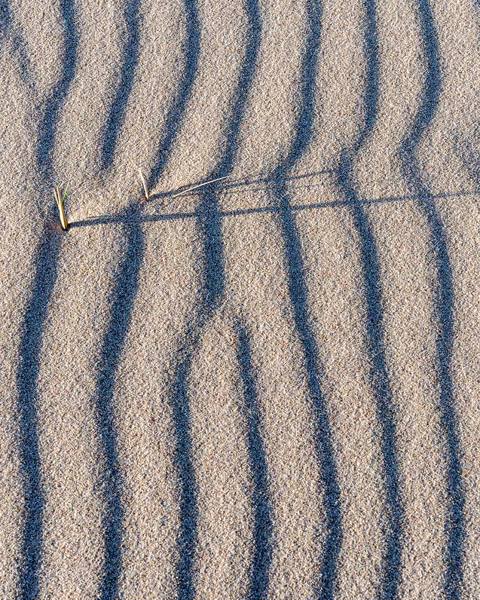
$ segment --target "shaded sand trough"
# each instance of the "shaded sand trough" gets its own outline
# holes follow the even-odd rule
[[[480,596],[479,271],[480,192],[480,5],[472,0],[432,1],[186,0],[162,3],[151,0],[57,0],[46,5],[28,0],[0,0],[0,206],[2,226],[0,364],[0,598],[357,599],[419,599],[474,600]],[[64,182],[71,191],[67,206],[71,229],[63,235],[56,220],[53,187]],[[228,175],[229,179],[172,199],[185,185]],[[153,198],[145,204],[137,169],[144,173]]]

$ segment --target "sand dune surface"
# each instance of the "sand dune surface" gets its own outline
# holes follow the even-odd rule
[[[350,1],[340,0],[53,0],[0,0],[0,215],[2,224],[0,321],[0,597],[6,599],[351,600],[474,600],[480,597],[480,307],[480,78],[480,4],[475,0]],[[60,229],[52,191],[57,184],[67,190],[68,233]],[[139,171],[151,197],[145,202]],[[217,180],[190,192],[190,185]]]

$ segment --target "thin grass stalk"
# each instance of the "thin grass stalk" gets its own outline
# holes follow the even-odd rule
[[[59,218],[61,226],[63,231],[68,231],[69,225],[65,210],[65,203],[66,193],[62,193],[61,188],[55,185],[54,192],[55,198],[59,214]]]

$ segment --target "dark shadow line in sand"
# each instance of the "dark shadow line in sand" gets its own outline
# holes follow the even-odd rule
[[[186,42],[184,54],[184,67],[178,90],[167,115],[162,140],[157,152],[148,180],[148,189],[154,189],[170,158],[173,146],[184,120],[185,115],[192,93],[198,70],[198,65],[201,47],[200,42],[200,24],[198,15],[197,0],[184,0],[186,31]]]
[[[19,67],[20,76],[23,82],[29,89],[36,102],[37,96],[36,83],[33,76],[27,45],[20,27],[15,21],[14,16],[11,10],[8,0],[0,0],[0,48],[3,41],[9,39],[11,44],[11,49]]]
[[[70,223],[70,228],[104,225],[150,223],[191,219],[197,218],[198,212],[177,212],[152,215],[141,215],[136,221],[128,220],[122,215],[99,215]],[[405,195],[370,199],[364,198],[341,200],[334,200],[317,203],[305,204],[290,204],[291,212],[348,207],[354,202],[370,205],[385,204],[403,202],[416,202],[421,198],[416,195]],[[219,215],[223,218],[270,213],[273,214],[281,211],[280,207],[268,205],[260,207],[244,208],[220,211]],[[439,193],[431,196],[431,201],[444,200],[469,196],[479,196],[479,191],[460,191]]]
[[[133,87],[135,75],[139,60],[140,46],[140,18],[139,13],[142,0],[129,0],[125,7],[124,14],[124,21],[127,27],[127,33],[123,51],[121,71],[115,95],[108,114],[102,137],[100,161],[102,170],[107,170],[111,167],[114,157],[121,128],[123,124],[128,103]]]
[[[119,218],[125,227],[126,249],[120,268],[120,272],[112,298],[112,310],[109,328],[104,338],[102,356],[97,383],[97,400],[101,437],[106,463],[105,495],[106,509],[104,517],[105,543],[105,561],[101,589],[101,600],[109,600],[117,597],[122,565],[122,544],[124,511],[122,501],[122,478],[119,463],[113,401],[116,375],[130,325],[144,254],[144,234],[142,228],[141,205],[131,205]],[[103,168],[109,168],[113,160],[118,137],[133,84],[139,56],[139,16],[140,0],[133,0],[126,8],[125,19],[129,27],[129,35],[126,43],[120,84],[110,113],[105,132],[103,148]],[[184,115],[189,95],[185,87],[185,80],[191,80],[189,85],[193,85],[196,69],[196,56],[199,52],[198,41],[199,37],[196,13],[196,3],[192,0],[183,0],[190,33],[185,51],[183,84],[167,120],[162,137],[163,161],[155,166],[156,176],[160,176],[166,164]],[[181,456],[178,465],[182,486],[189,486],[188,478],[190,450],[187,439],[181,433],[187,413],[180,404],[174,408],[174,416],[177,432],[177,443]],[[180,499],[182,516],[191,512],[191,504],[188,499],[184,502]],[[178,382],[178,394],[182,395],[181,375]],[[178,544],[183,547],[184,539]]]
[[[232,181],[221,186],[223,190],[228,190],[234,188],[246,187],[254,184],[267,183],[275,183],[276,179],[266,176],[264,177],[260,177],[256,179],[246,178],[243,180]],[[323,175],[330,175],[336,171],[332,168],[325,168],[325,169],[313,172],[303,173],[295,175],[289,175],[285,177],[285,181],[296,181],[309,178],[319,177]]]
[[[25,600],[33,600],[39,596],[39,573],[42,554],[43,536],[43,519],[45,499],[42,481],[38,431],[38,393],[37,388],[44,326],[51,297],[57,277],[58,255],[60,250],[62,237],[60,233],[50,231],[46,228],[41,237],[41,241],[36,251],[34,262],[35,266],[35,273],[29,301],[26,308],[20,336],[19,357],[16,380],[18,399],[17,406],[19,417],[20,458],[24,499],[24,516],[20,570],[20,599]]]
[[[12,14],[9,0],[0,0],[0,42],[2,41],[2,37],[6,35],[10,28],[12,23]]]
[[[177,599],[182,600],[193,600],[195,593],[193,565],[197,539],[198,517],[198,490],[193,463],[188,382],[194,355],[201,341],[203,330],[213,314],[222,296],[224,284],[224,266],[222,236],[220,218],[215,209],[209,211],[208,206],[212,203],[208,193],[203,191],[200,211],[192,216],[197,220],[203,241],[203,282],[200,300],[197,311],[190,322],[184,335],[184,341],[179,350],[170,397],[175,429],[175,455],[174,460],[178,476],[180,515],[180,529],[177,541],[179,556],[177,567]]]
[[[39,140],[36,151],[36,161],[45,180],[52,182],[53,176],[52,153],[58,124],[59,114],[65,102],[76,72],[77,54],[79,37],[75,22],[75,0],[61,0],[60,5],[61,14],[64,26],[64,45],[62,78],[55,86],[47,101],[44,116],[40,123],[39,132]]]
[[[103,600],[113,600],[118,597],[122,560],[123,519],[124,513],[122,498],[122,478],[118,453],[118,439],[114,406],[114,394],[117,371],[125,344],[131,320],[133,308],[138,289],[140,268],[143,260],[144,248],[144,235],[141,227],[138,223],[133,227],[125,227],[125,251],[114,279],[116,283],[110,301],[110,314],[108,327],[104,336],[100,353],[95,395],[98,426],[103,456],[105,463],[101,483],[104,505],[103,519],[104,541],[104,562],[99,597]],[[126,213],[135,218],[135,212],[140,211],[139,206],[126,209]]]
[[[480,154],[474,147],[470,140],[464,140],[462,144],[458,138],[455,143],[455,151],[463,165],[469,177],[478,189],[474,195],[480,195]]]
[[[326,536],[321,550],[315,594],[321,600],[333,599],[335,591],[339,555],[342,543],[342,519],[337,467],[333,449],[331,428],[324,396],[322,390],[322,368],[320,364],[319,352],[311,321],[307,286],[300,237],[285,180],[310,145],[314,134],[315,102],[316,86],[320,47],[322,20],[322,4],[315,0],[306,0],[308,22],[300,76],[300,91],[298,117],[294,136],[287,156],[274,171],[273,178],[276,182],[274,189],[274,201],[284,242],[285,268],[287,273],[289,294],[297,334],[302,346],[308,387],[315,419],[315,438],[317,459],[319,463],[326,523]]]
[[[261,183],[275,183],[271,177],[260,177],[256,179],[251,179],[235,180],[228,179],[229,183],[217,184],[216,190],[219,194],[238,193],[243,193],[242,188]],[[197,188],[189,192],[190,188],[203,184],[205,179],[190,183],[181,187],[167,191],[154,193],[149,196],[149,201],[152,201],[170,197],[174,195],[191,196],[199,193]],[[294,181],[302,179],[312,178],[336,172],[332,169],[326,169],[321,171],[309,173],[300,174],[293,176],[286,177],[286,181]],[[269,189],[266,187],[259,190]],[[252,191],[259,191],[255,189]]]
[[[254,548],[247,600],[265,600],[268,594],[269,576],[272,559],[272,541],[273,519],[269,490],[267,458],[262,436],[262,428],[255,371],[252,362],[252,352],[249,334],[244,323],[237,323],[237,359],[239,364],[244,398],[244,413],[247,425],[247,445],[249,464],[253,480],[253,528]]]
[[[194,559],[198,533],[198,492],[193,463],[188,384],[192,362],[200,344],[204,329],[214,314],[224,295],[225,271],[221,217],[216,187],[213,185],[200,191],[200,202],[195,214],[202,243],[202,281],[197,311],[187,329],[180,345],[171,396],[171,403],[174,416],[176,435],[176,445],[175,454],[180,485],[180,528],[178,544],[180,554],[177,569],[177,599],[182,600],[193,600],[195,593],[194,570]],[[227,175],[232,169],[237,151],[240,128],[256,68],[261,36],[261,19],[258,0],[244,0],[248,23],[246,46],[238,82],[232,101],[231,116],[226,128],[226,143],[222,159],[208,179]]]
[[[410,187],[420,196],[420,206],[430,231],[430,240],[437,276],[437,285],[434,290],[436,315],[439,325],[436,346],[436,358],[439,381],[439,405],[446,455],[447,515],[445,525],[446,540],[444,586],[445,597],[449,600],[460,600],[462,593],[464,550],[466,536],[464,508],[465,504],[458,423],[454,399],[454,385],[452,375],[452,358],[454,334],[454,285],[452,268],[449,256],[445,226],[434,203],[428,186],[424,181],[418,155],[419,144],[433,122],[439,104],[442,86],[442,77],[438,36],[429,0],[418,0],[418,13],[423,45],[425,76],[421,104],[414,118],[410,131],[403,141],[399,152],[405,178]]]
[[[380,82],[378,36],[376,17],[376,6],[374,0],[364,0],[365,17],[364,36],[364,51],[366,63],[364,102],[364,121],[355,144],[350,148],[343,151],[340,158],[338,172],[338,185],[350,201],[351,213],[359,239],[362,262],[363,290],[366,306],[366,338],[370,368],[370,379],[376,405],[376,413],[381,431],[381,447],[387,508],[387,520],[386,524],[382,579],[378,595],[380,600],[392,600],[397,598],[401,575],[403,539],[403,531],[402,527],[404,511],[400,487],[400,476],[397,449],[397,435],[392,393],[385,352],[385,342],[383,316],[381,267],[376,241],[369,218],[363,207],[357,192],[353,172],[355,159],[373,132],[377,120]]]
[[[13,53],[16,56],[20,71],[20,75],[24,84],[29,88],[33,96],[36,98],[37,94],[37,89],[36,82],[34,78],[31,64],[26,42],[20,31],[16,30],[12,33],[11,40]]]
[[[16,21],[9,4],[8,0],[0,0],[0,43],[2,34],[9,35],[13,54],[17,61],[19,67],[20,75],[24,84],[28,87],[35,97],[37,93],[36,87],[36,83],[33,76],[27,45],[23,35],[22,29]]]
[[[47,225],[44,229],[35,256],[35,272],[31,293],[21,331],[19,364],[17,375],[20,451],[20,461],[25,499],[25,508],[20,565],[20,599],[27,600],[37,598],[39,593],[39,574],[43,548],[43,517],[45,501],[41,477],[41,463],[39,450],[38,427],[37,387],[43,334],[50,301],[56,283],[61,236],[52,232]],[[59,116],[75,74],[78,42],[78,36],[75,24],[74,3],[70,0],[63,0],[60,5],[64,31],[63,74],[46,103],[44,113],[39,125],[36,158],[38,171],[45,181],[42,190],[53,185],[53,169],[51,153],[54,147]],[[52,213],[47,219],[47,224],[53,217]]]

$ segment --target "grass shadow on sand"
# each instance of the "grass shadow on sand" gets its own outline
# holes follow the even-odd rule
[[[97,215],[69,223],[71,228],[78,228],[105,225],[114,225],[163,222],[198,218],[198,213],[194,211],[154,214],[126,213]],[[302,204],[291,204],[290,208],[292,212],[349,207],[353,202],[351,198],[340,200],[334,199],[321,202]],[[399,196],[389,196],[374,198],[358,198],[355,202],[367,205],[378,205],[407,202],[418,202],[423,198],[417,194],[407,194]],[[274,214],[280,211],[279,207],[270,205],[263,206],[218,211],[222,218],[262,214]],[[479,191],[463,190],[454,192],[444,192],[430,195],[430,202],[446,200],[460,199],[464,197],[479,195]],[[303,186],[303,190],[315,188],[315,184]],[[263,192],[274,187],[255,190]],[[198,195],[201,192],[194,192]]]

